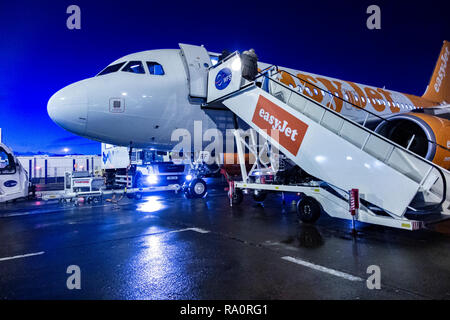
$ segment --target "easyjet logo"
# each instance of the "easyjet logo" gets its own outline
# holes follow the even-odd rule
[[[252,122],[260,128],[267,131],[268,134],[277,141],[285,148],[294,155],[297,155],[299,149],[308,128],[307,124],[301,121],[280,107],[261,95],[258,100],[252,120]]]
[[[448,47],[445,47],[445,51],[440,58],[441,62],[436,80],[435,85],[434,83],[434,88],[436,92],[439,92],[442,82],[446,74],[446,69],[449,56],[449,54]]]

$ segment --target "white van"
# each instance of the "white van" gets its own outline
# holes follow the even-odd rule
[[[28,173],[22,166],[11,150],[6,146],[0,142],[0,203],[21,198],[28,197],[29,187]]]

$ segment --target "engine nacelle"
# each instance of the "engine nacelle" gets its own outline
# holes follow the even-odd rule
[[[449,120],[431,115],[419,113],[407,113],[393,116],[382,122],[376,127],[375,131],[402,146],[407,147],[410,143],[409,150],[425,158],[446,169],[450,169],[450,152],[448,149],[450,146],[450,122]]]

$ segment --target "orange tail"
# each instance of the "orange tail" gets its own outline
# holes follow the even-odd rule
[[[438,103],[450,103],[450,65],[449,61],[450,55],[450,42],[444,41],[443,45],[430,82],[423,96],[422,97],[430,101]]]

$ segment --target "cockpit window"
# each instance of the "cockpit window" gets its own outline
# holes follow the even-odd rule
[[[155,62],[147,62],[147,66],[151,75],[164,75],[165,73],[163,67],[159,63]]]
[[[111,73],[117,72],[125,63],[126,62],[122,62],[117,64],[111,65],[107,67],[96,76],[98,76],[105,75]]]
[[[0,147],[0,174],[14,174],[16,171],[16,165],[15,167],[14,159],[11,154],[8,154],[4,149]]]
[[[128,72],[139,74],[145,74],[145,71],[143,65],[141,61],[131,61],[127,63],[127,65],[121,71]]]

